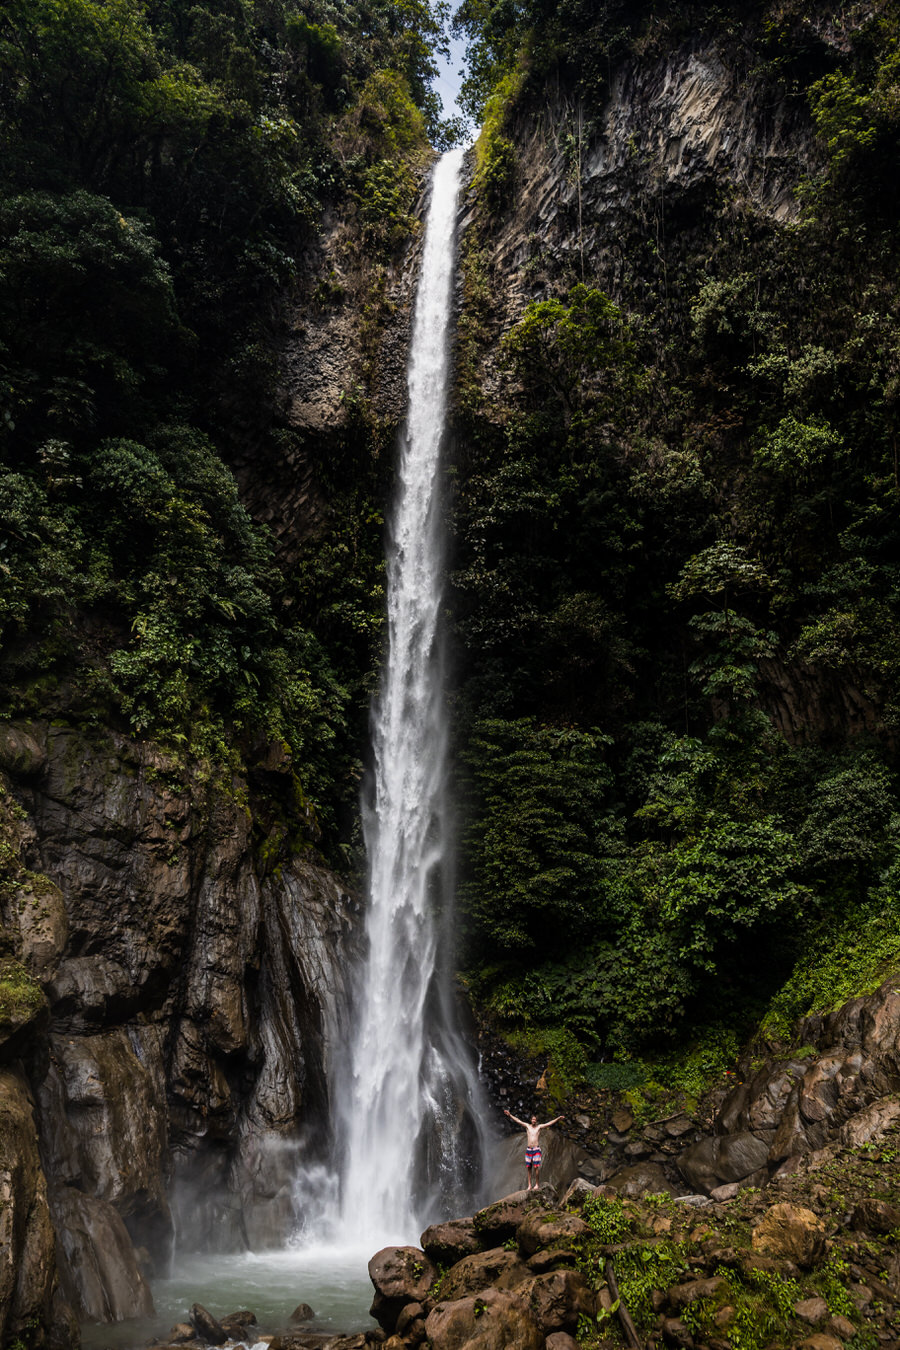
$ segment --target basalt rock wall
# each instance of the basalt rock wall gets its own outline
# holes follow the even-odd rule
[[[284,1241],[303,1206],[293,1189],[299,1155],[307,1167],[328,1151],[331,1075],[346,1029],[349,971],[357,939],[354,900],[307,849],[268,864],[245,780],[222,786],[187,777],[155,749],[107,732],[89,738],[70,726],[20,725],[0,729],[5,848],[18,852],[19,878],[1,897],[6,963],[21,981],[20,1007],[4,1004],[0,1109],[0,1221],[4,1229],[0,1290],[7,1338],[34,1317],[68,1337],[66,1304],[80,1316],[114,1321],[152,1308],[146,1277],[168,1256],[176,1229],[180,1246],[229,1249]]]

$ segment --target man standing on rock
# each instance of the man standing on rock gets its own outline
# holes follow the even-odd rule
[[[550,1121],[539,1124],[536,1115],[532,1115],[530,1124],[521,1120],[511,1114],[509,1110],[504,1110],[504,1115],[526,1130],[526,1140],[525,1161],[528,1183],[526,1190],[538,1190],[540,1171],[542,1163],[542,1152],[539,1141],[540,1131],[564,1119],[563,1114]]]

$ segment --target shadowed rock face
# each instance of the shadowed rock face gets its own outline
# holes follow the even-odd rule
[[[9,1183],[28,1220],[11,1211],[12,1250],[45,1272],[42,1298],[49,1307],[58,1263],[68,1299],[83,1315],[109,1321],[147,1311],[149,1294],[137,1266],[135,1246],[152,1265],[169,1255],[175,1209],[183,1246],[230,1248],[283,1241],[296,1223],[295,1158],[301,1146],[307,1164],[329,1150],[329,1076],[348,1001],[347,977],[355,941],[352,903],[332,875],[306,855],[287,859],[272,876],[257,861],[244,783],[231,794],[197,782],[178,787],[172,765],[152,749],[111,734],[89,743],[73,729],[38,725],[0,730],[0,751],[12,791],[27,814],[17,837],[40,904],[6,903],[2,917],[20,960],[44,989],[51,1015],[32,1031],[27,1072],[4,1079],[3,1102],[14,1101],[0,1156],[0,1177],[14,1155],[18,1169]],[[32,1124],[28,1149],[18,1147],[33,1093],[43,1169]],[[62,1241],[54,1244],[51,1209]]]

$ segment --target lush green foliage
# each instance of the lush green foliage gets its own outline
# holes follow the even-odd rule
[[[603,5],[467,0],[458,16],[475,56],[468,96],[480,108],[505,89],[503,133],[544,111],[547,79],[584,99],[584,136],[598,135],[607,78],[621,59],[652,60],[702,23],[767,99],[792,98],[797,136],[818,133],[822,168],[803,183],[799,214],[781,223],[737,186],[728,199],[660,196],[661,167],[640,161],[622,186],[621,237],[590,255],[530,241],[527,307],[492,355],[505,316],[492,306],[491,240],[513,204],[483,186],[482,237],[466,241],[454,611],[465,654],[461,737],[471,785],[465,891],[471,988],[501,1026],[566,1061],[599,1085],[665,1091],[692,1044],[713,1047],[708,1072],[722,1071],[774,996],[770,1028],[872,985],[897,957],[897,697],[900,674],[900,492],[898,485],[897,156],[900,25],[888,4],[847,20],[842,45],[815,36],[799,6]],[[557,752],[551,775],[536,747],[590,736],[597,748],[575,769]],[[528,728],[512,759],[496,728]],[[707,1071],[698,1062],[678,1089],[693,1095]],[[582,221],[571,208],[563,231],[581,240]]]
[[[254,764],[272,743],[282,747],[295,771],[286,810],[298,795],[332,849],[351,838],[365,710],[381,623],[380,544],[384,465],[378,431],[363,416],[311,453],[283,417],[283,321],[307,281],[299,265],[327,204],[345,218],[349,248],[386,261],[414,227],[410,212],[432,136],[446,138],[430,83],[446,14],[429,0],[388,0],[337,5],[328,0],[231,0],[185,5],[144,0],[11,0],[0,12],[0,670],[4,710],[110,721],[223,768]],[[303,451],[320,495],[330,492],[333,511],[287,560],[244,509],[229,465],[297,459]]]

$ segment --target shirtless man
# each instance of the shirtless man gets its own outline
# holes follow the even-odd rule
[[[528,1183],[526,1190],[530,1191],[539,1189],[539,1178],[542,1161],[542,1152],[539,1141],[540,1131],[564,1119],[563,1115],[558,1116],[552,1120],[539,1124],[536,1115],[532,1115],[530,1123],[521,1120],[511,1114],[509,1110],[504,1110],[504,1115],[526,1130],[526,1140],[525,1161]]]

